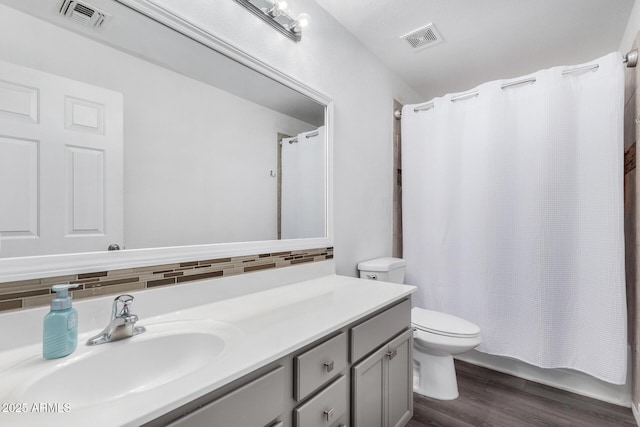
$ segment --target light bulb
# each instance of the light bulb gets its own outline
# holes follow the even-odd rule
[[[303,28],[309,25],[310,21],[310,17],[309,15],[305,13],[301,13],[297,18],[298,25],[302,28]]]
[[[280,11],[284,11],[287,10],[288,5],[286,1],[282,0],[275,1],[277,6]]]
[[[291,31],[295,33],[300,33],[304,27],[308,26],[310,21],[310,17],[309,15],[305,13],[300,13],[294,23],[290,26]]]

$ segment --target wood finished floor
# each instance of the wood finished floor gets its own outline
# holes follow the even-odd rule
[[[488,426],[503,427],[555,426],[592,427],[636,427],[635,421],[630,408],[626,408],[571,393],[459,361],[455,361],[460,395],[458,399],[451,401],[440,401],[424,397],[414,393],[414,416],[407,426],[411,427],[430,426],[453,427]]]

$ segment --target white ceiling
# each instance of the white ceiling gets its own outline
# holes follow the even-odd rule
[[[588,61],[618,49],[635,0],[348,0],[315,0],[332,15],[384,63],[427,100],[448,93],[464,91],[484,82],[499,79],[516,77],[556,65],[570,65]],[[445,41],[434,46],[415,51],[400,36],[433,22]]]

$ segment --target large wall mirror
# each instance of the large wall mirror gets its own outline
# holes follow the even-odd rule
[[[89,0],[84,4],[98,13],[89,14],[74,2],[55,0],[0,0],[0,121],[0,282],[66,272],[139,265],[198,257],[323,246],[331,244],[330,126],[331,99],[259,62],[146,0]]]

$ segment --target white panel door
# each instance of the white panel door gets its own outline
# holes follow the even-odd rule
[[[4,238],[31,239],[37,238],[39,234],[38,225],[38,187],[38,142],[33,140],[5,137],[0,136],[0,200],[3,208],[0,217],[0,229]]]
[[[105,250],[113,242],[123,247],[123,98],[120,93],[6,62],[0,60],[0,257],[15,257]]]

